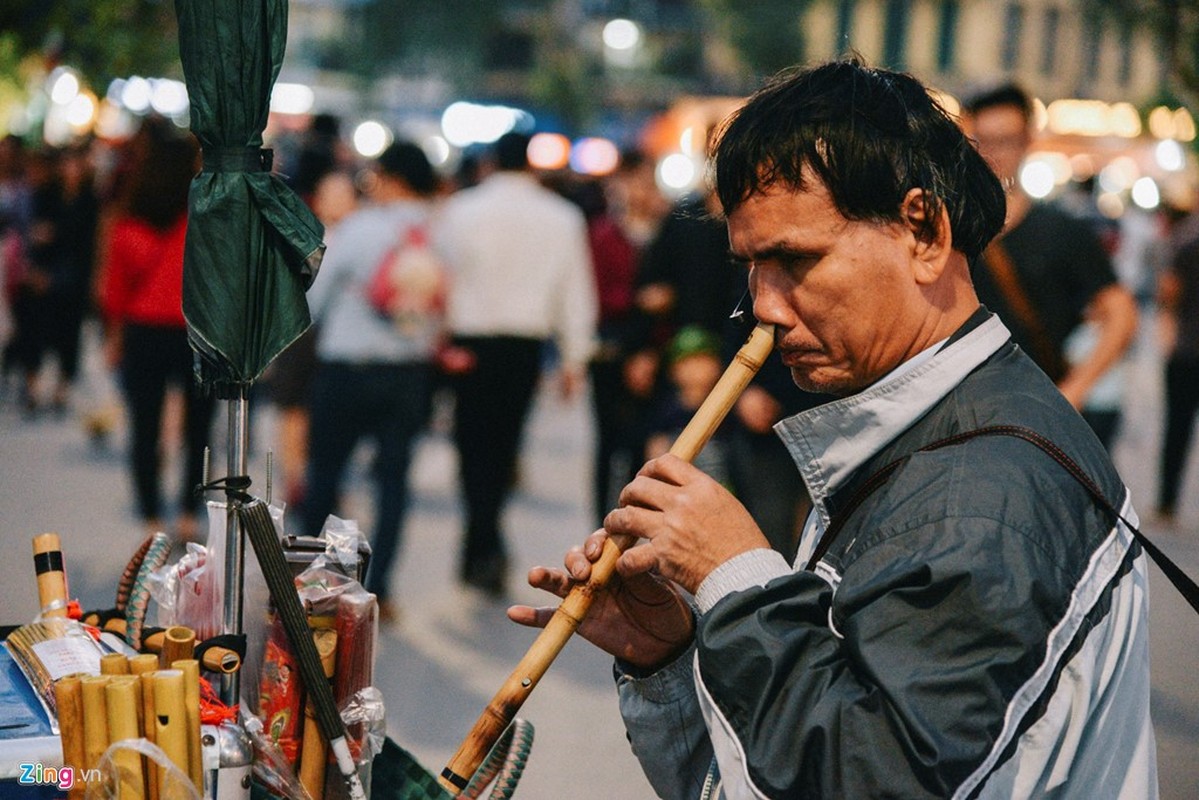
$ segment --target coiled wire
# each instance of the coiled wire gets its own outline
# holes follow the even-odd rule
[[[494,785],[487,800],[510,800],[525,768],[532,745],[534,730],[531,722],[517,717],[504,732],[482,765],[459,796],[457,800],[477,800],[494,779]]]

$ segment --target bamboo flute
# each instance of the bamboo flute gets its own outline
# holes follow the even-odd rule
[[[185,626],[173,626],[166,629],[160,652],[160,668],[165,669],[172,668],[176,661],[191,659],[193,655],[196,639],[195,631]]]
[[[154,696],[154,686],[151,674],[158,669],[158,655],[147,653],[128,658],[131,674],[138,676],[140,680],[142,711],[141,715],[143,736],[151,743],[157,743]],[[158,768],[152,759],[146,759],[146,778],[147,796],[152,800],[157,800],[159,776]]]
[[[179,670],[158,670],[150,676],[154,687],[156,742],[172,762],[185,776],[189,776],[184,683],[183,673]],[[159,769],[159,796],[166,796],[170,789],[167,783],[169,772],[165,769]]]
[[[197,660],[188,658],[173,661],[170,667],[182,671],[184,679],[185,718],[187,724],[188,772],[200,795],[204,794],[204,783],[201,736],[200,701],[200,665]]]
[[[101,656],[100,663],[100,671],[102,675],[116,676],[129,674],[129,657],[122,653],[108,653]]]
[[[82,775],[86,763],[85,758],[82,687],[80,675],[67,675],[55,682],[55,690],[56,704],[63,754],[64,765],[72,768],[76,776]],[[69,800],[78,800],[84,796],[85,787],[81,781],[76,781],[68,793]]]
[[[635,543],[634,537],[612,536],[607,538],[600,558],[592,564],[590,581],[572,589],[516,667],[485,709],[438,779],[442,786],[456,795],[465,789],[471,778],[510,724],[528,696],[587,614],[594,598],[604,588],[614,572],[619,555]],[[671,454],[690,462],[702,449],[770,354],[774,343],[774,327],[760,322],[739,350],[713,389],[670,449]]]
[[[53,617],[68,617],[68,590],[59,534],[52,532],[46,532],[33,537],[33,553],[40,607],[42,618]]]
[[[83,730],[85,753],[85,769],[90,770],[98,766],[101,758],[109,744],[107,724],[107,712],[105,688],[111,676],[88,676],[81,678],[83,709]]]
[[[138,676],[118,675],[112,677],[105,687],[108,735],[110,742],[138,739],[140,735],[138,724],[138,710],[141,700],[139,695],[140,683]],[[144,777],[141,754],[136,750],[118,748],[112,757],[118,772],[118,796],[123,800],[141,800],[144,796]]]
[[[200,658],[202,668],[207,671],[229,674],[240,668],[241,656],[234,650],[220,646],[210,646],[203,649]],[[141,650],[146,653],[161,654],[167,642],[167,629],[159,629],[144,635]],[[124,619],[114,619],[105,624],[104,630],[124,635],[126,627]],[[195,652],[194,648],[190,657],[194,657]]]
[[[325,772],[328,759],[328,744],[321,732],[312,702],[308,700],[305,705],[305,715],[298,776],[303,786],[314,800],[320,800],[324,794]],[[313,628],[313,640],[320,658],[322,670],[327,680],[334,674],[338,641],[336,630],[330,627],[334,622],[328,618],[309,617]]]

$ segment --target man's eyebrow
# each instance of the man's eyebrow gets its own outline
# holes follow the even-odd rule
[[[792,259],[809,257],[815,255],[813,248],[800,247],[780,242],[766,246],[747,255],[741,255],[730,252],[730,257],[735,261],[742,263],[748,263],[752,261],[761,261],[775,259]]]

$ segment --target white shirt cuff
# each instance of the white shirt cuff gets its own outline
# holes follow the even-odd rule
[[[740,554],[723,563],[711,572],[699,586],[695,596],[700,613],[705,613],[726,595],[753,587],[761,587],[776,578],[791,574],[793,570],[780,553],[768,548],[758,548]]]

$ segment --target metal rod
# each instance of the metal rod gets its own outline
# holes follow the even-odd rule
[[[273,450],[268,449],[266,454],[265,477],[265,501],[269,508],[272,502],[273,480],[273,465],[274,459],[273,454]]]
[[[226,539],[222,633],[240,635],[243,629],[243,588],[245,535],[237,510],[241,503],[231,492],[227,492]],[[228,401],[228,449],[227,477],[244,476],[248,474],[248,386],[239,386],[237,395]],[[234,705],[239,702],[240,686],[240,670],[221,676],[220,698],[226,705]]]

